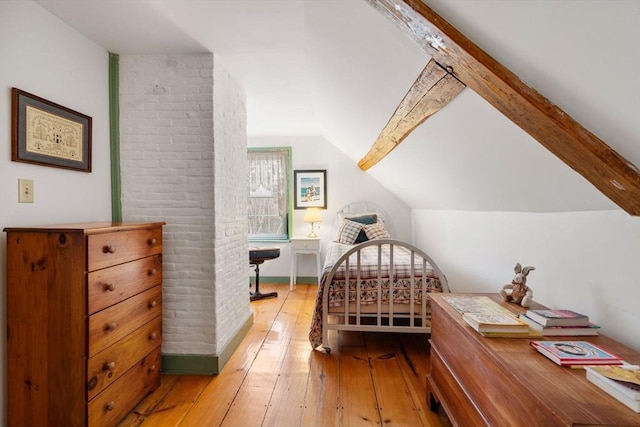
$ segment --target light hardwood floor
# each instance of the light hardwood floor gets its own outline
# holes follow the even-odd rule
[[[218,376],[163,375],[160,388],[148,395],[119,426],[156,426],[204,427],[215,426],[243,427],[264,426],[450,426],[443,413],[433,413],[428,408],[425,385],[429,362],[427,336],[414,334],[331,332],[332,353],[328,354],[311,350],[307,337],[317,289],[317,285],[298,285],[295,291],[289,293],[289,285],[261,284],[261,292],[277,291],[279,297],[252,302],[255,324]]]

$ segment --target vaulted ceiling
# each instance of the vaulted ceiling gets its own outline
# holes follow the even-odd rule
[[[249,135],[322,135],[357,163],[366,155],[433,54],[377,9],[364,0],[188,0],[104,0],[100,2],[73,0],[36,0],[42,5],[111,53],[145,53],[213,52],[247,94]],[[515,2],[500,0],[432,0],[425,3],[496,60],[606,144],[633,172],[640,161],[640,5],[636,0],[578,2],[574,0],[535,0]],[[467,88],[405,138],[391,153],[367,172],[413,208],[435,209],[548,212],[620,208],[581,175],[561,160],[489,103],[478,88]]]

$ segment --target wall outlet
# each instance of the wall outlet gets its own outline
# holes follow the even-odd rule
[[[18,199],[19,203],[34,203],[34,185],[33,180],[29,179],[18,179],[18,187],[19,195]]]

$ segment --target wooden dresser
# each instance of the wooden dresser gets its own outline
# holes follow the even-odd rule
[[[439,401],[443,406],[453,425],[466,427],[479,426],[541,427],[560,426],[640,426],[640,416],[587,380],[583,369],[575,369],[558,366],[530,346],[528,338],[484,338],[467,324],[459,313],[443,299],[447,294],[429,294],[432,301],[431,366],[427,381],[427,391],[433,406]],[[593,342],[619,354],[629,363],[640,364],[640,353],[633,350],[605,336],[601,335],[596,337],[547,337],[535,339],[556,340],[581,340]],[[527,309],[508,303],[504,303],[497,294],[485,294],[514,312],[521,313]],[[537,303],[530,308],[545,308]]]
[[[162,223],[115,223],[105,222],[4,229],[7,234],[8,410],[9,426],[111,426],[116,424],[147,394],[159,386],[162,316]]]

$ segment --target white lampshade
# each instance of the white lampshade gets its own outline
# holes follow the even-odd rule
[[[322,222],[322,218],[318,209],[316,208],[307,208],[305,212],[304,218],[304,222],[312,222],[310,223],[318,222]]]
[[[308,236],[312,238],[317,238],[318,236],[315,230],[314,223],[317,222],[322,222],[322,218],[318,209],[316,208],[307,208],[304,217],[303,222],[311,222],[311,231]]]

